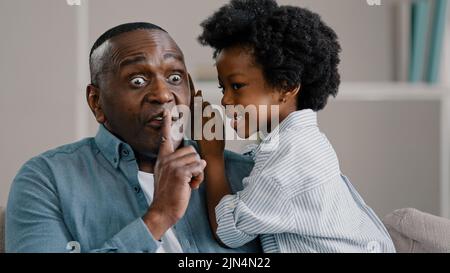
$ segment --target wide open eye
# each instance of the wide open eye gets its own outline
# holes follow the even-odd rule
[[[169,83],[177,85],[178,84],[182,81],[182,79],[181,75],[177,74],[171,74],[167,79]]]
[[[141,87],[145,85],[147,81],[144,77],[140,76],[135,76],[137,77],[133,77],[130,82],[132,86],[137,87],[137,88]]]

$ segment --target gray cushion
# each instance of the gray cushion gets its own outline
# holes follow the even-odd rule
[[[445,218],[436,216],[411,208],[403,208],[395,211],[387,215],[383,220],[386,227],[390,234],[396,248],[397,252],[410,253],[421,253],[425,252],[436,253],[450,253],[450,220]]]
[[[0,253],[3,253],[4,251],[4,240],[5,232],[4,234],[5,228],[4,229],[5,224],[5,212],[3,207],[0,207]]]

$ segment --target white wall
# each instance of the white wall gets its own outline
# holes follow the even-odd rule
[[[440,138],[440,100],[424,101],[413,101],[405,99],[396,101],[331,101],[326,110],[319,114],[319,120],[322,130],[326,133],[337,152],[342,170],[350,179],[352,183],[370,206],[380,215],[385,215],[396,208],[411,207],[434,214],[440,214],[439,202]]]
[[[75,140],[75,115],[74,94],[83,91],[75,89],[76,81],[76,50],[75,45],[76,17],[72,9],[66,5],[65,1],[45,0],[0,0],[0,32],[1,36],[0,51],[0,139],[0,205],[6,204],[10,184],[18,169],[24,162],[33,156],[53,147]]]

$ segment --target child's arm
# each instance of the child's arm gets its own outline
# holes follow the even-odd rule
[[[204,135],[198,142],[200,150],[200,156],[207,162],[207,166],[205,168],[206,191],[208,214],[211,227],[214,235],[219,242],[221,242],[216,235],[217,227],[215,208],[223,197],[224,196],[231,193],[231,191],[226,176],[225,171],[224,148],[225,150],[224,131],[222,127],[222,138],[218,139],[206,140]],[[218,117],[202,117],[202,128],[208,121]],[[206,107],[210,106],[209,102],[204,101],[202,105],[202,110],[204,111]],[[195,95],[195,97],[202,97],[201,91],[198,91]],[[220,118],[220,123],[218,122],[215,124],[224,124]]]
[[[231,193],[230,189],[225,173],[225,164],[223,155],[221,156],[212,156],[204,155],[202,156],[207,162],[207,166],[205,169],[206,188],[208,212],[210,224],[214,235],[218,241],[220,241],[216,234],[218,223],[217,225],[215,209],[218,204],[223,197],[224,196]]]

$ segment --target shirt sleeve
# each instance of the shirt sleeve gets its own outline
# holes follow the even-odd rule
[[[46,170],[50,173],[49,169],[32,159],[24,165],[14,180],[11,189],[6,214],[6,252],[54,252],[59,253],[77,250],[76,244],[69,244],[76,241],[71,235],[65,223],[59,202],[57,190]],[[141,218],[137,218],[104,243],[99,249],[85,249],[81,245],[78,251],[85,252],[155,252],[160,245],[159,241],[155,240]]]
[[[279,233],[292,232],[295,227],[292,207],[288,196],[275,178],[261,175],[246,177],[243,182],[245,188],[241,191],[233,195],[225,195],[216,207],[216,219],[218,224],[217,235],[223,243],[232,248],[239,247],[252,240],[260,234],[274,234]]]

